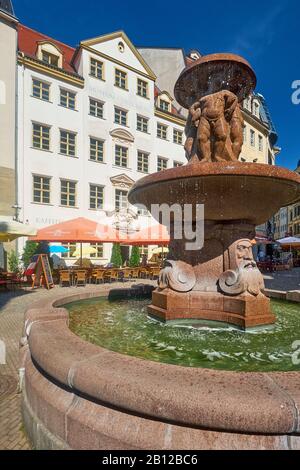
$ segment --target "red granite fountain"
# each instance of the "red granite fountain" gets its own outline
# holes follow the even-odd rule
[[[175,86],[175,96],[178,102],[189,111],[186,132],[187,137],[185,148],[188,162],[185,166],[167,170],[146,177],[138,181],[129,194],[131,204],[143,204],[150,211],[154,204],[181,205],[182,211],[187,203],[193,206],[193,222],[196,226],[197,205],[204,205],[204,245],[202,249],[189,251],[183,227],[181,240],[177,236],[172,218],[170,228],[170,253],[160,276],[158,289],[154,292],[149,314],[163,321],[194,319],[199,320],[210,320],[229,323],[244,329],[274,323],[276,319],[271,310],[269,299],[264,294],[264,280],[253,258],[252,248],[256,226],[265,223],[282,207],[292,204],[300,198],[300,176],[283,168],[268,165],[239,162],[243,141],[243,116],[241,110],[241,102],[255,90],[256,76],[248,62],[241,57],[231,54],[214,54],[200,58],[182,72]]]

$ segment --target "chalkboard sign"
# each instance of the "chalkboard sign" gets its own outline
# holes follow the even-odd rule
[[[34,286],[38,286],[39,288],[43,283],[48,290],[49,289],[53,288],[54,286],[53,278],[50,266],[48,257],[46,254],[38,255],[38,259],[35,272],[34,281]]]

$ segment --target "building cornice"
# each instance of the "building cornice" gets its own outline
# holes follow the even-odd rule
[[[66,82],[79,87],[84,88],[84,79],[78,75],[70,73],[56,67],[48,65],[38,60],[20,53],[19,52],[18,59],[18,63],[25,66],[29,68]]]
[[[87,51],[90,53],[102,58],[103,59],[110,61],[128,70],[135,72],[135,73],[155,82],[156,78],[156,77],[153,73],[147,73],[139,70],[129,65],[110,56],[96,50],[91,47],[87,46],[82,43],[81,44],[80,48],[76,51],[73,61],[73,63],[80,49],[82,49]]]
[[[13,16],[7,13],[2,10],[0,10],[0,18],[4,19],[7,23],[14,23],[12,24],[17,25],[19,22],[19,20]]]
[[[161,118],[159,119],[164,119],[176,124],[183,126],[187,125],[186,124],[186,119],[182,117],[176,116],[170,113],[162,111],[158,109],[155,109],[155,116]]]

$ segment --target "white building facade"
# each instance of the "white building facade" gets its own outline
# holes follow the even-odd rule
[[[79,217],[110,223],[109,213],[127,207],[127,194],[134,182],[147,174],[184,164],[186,160],[183,144],[185,120],[174,108],[171,95],[155,89],[156,76],[123,32],[119,32],[81,43],[77,51],[20,25],[19,32],[18,88],[19,117],[18,128],[18,176],[20,219],[40,228]],[[111,245],[104,245],[99,251],[98,261],[104,263],[110,260]],[[136,228],[153,223],[144,212],[135,221]]]

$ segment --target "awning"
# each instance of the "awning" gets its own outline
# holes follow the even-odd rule
[[[300,238],[292,237],[288,237],[281,239],[276,242],[283,246],[293,248],[291,247],[297,248],[295,247],[300,247]]]
[[[170,241],[170,237],[166,227],[162,225],[158,224],[157,225],[151,226],[141,230],[140,231],[128,236],[127,240],[123,242],[124,244],[144,246],[147,245],[169,245]]]
[[[38,242],[46,241],[47,242],[54,242],[67,243],[71,242],[76,243],[110,243],[119,242],[119,232],[110,226],[101,224],[91,220],[83,218],[79,218],[77,219],[71,220],[44,228],[38,231],[36,236],[30,239],[33,241]]]
[[[35,227],[15,221],[10,217],[0,216],[0,242],[10,242],[18,238],[24,237],[28,237],[36,235],[37,231]]]

